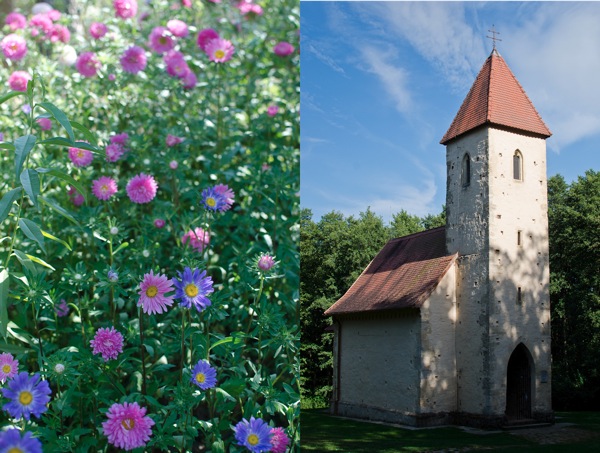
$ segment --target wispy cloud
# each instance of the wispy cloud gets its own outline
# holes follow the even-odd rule
[[[332,53],[329,48],[331,46],[324,46],[317,44],[310,43],[302,47],[302,52],[308,52],[318,59],[320,61],[336,72],[346,76],[346,73],[342,66],[338,63],[332,55]]]

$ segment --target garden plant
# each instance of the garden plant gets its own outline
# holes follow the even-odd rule
[[[17,9],[3,19],[0,35],[0,313],[0,451],[47,452],[156,451],[268,452],[299,451],[298,206],[299,174],[299,136],[298,3],[290,0],[180,0],[79,2],[65,2],[61,12],[42,3],[27,11]]]

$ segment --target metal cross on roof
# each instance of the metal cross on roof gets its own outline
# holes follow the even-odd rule
[[[493,34],[491,35],[493,36],[487,36],[487,38],[491,39],[493,42],[493,51],[496,50],[496,41],[503,41],[495,35],[499,35],[501,33],[496,31],[494,25],[492,25],[492,29],[487,31]]]

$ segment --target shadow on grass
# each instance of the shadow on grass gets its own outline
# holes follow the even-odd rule
[[[571,453],[588,452],[600,452],[600,436],[570,444],[543,445],[519,435],[515,435],[507,432],[488,432],[483,434],[467,432],[457,427],[447,427],[413,430],[388,425],[345,419],[328,415],[325,410],[320,409],[302,410],[301,420],[302,432],[302,452],[313,452],[380,453],[446,451],[466,451],[483,450],[497,452],[567,452]],[[577,429],[600,433],[600,413],[559,413],[559,422],[575,423]]]

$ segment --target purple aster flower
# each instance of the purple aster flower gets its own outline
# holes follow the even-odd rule
[[[68,315],[69,313],[69,308],[67,303],[65,299],[61,299],[59,304],[56,304],[54,308],[56,313],[58,317],[63,317]]]
[[[110,328],[100,328],[96,333],[94,339],[90,341],[90,344],[93,348],[93,354],[101,354],[105,362],[111,359],[116,359],[119,353],[121,353],[123,349],[123,335],[112,327]]]
[[[280,427],[276,427],[271,429],[271,443],[272,447],[270,451],[273,453],[284,453],[287,451],[287,447],[289,443],[289,439],[284,429]]]
[[[125,50],[121,57],[120,62],[124,71],[132,74],[136,74],[141,71],[145,69],[147,62],[147,58],[144,49],[138,46],[131,46]]]
[[[12,428],[0,433],[0,452],[5,452],[42,453],[42,444],[39,439],[32,437],[32,432],[25,432],[22,438],[20,431],[14,428]]]
[[[0,382],[3,383],[8,379],[12,378],[17,374],[18,370],[18,361],[9,353],[5,352],[5,353],[0,354]]]
[[[109,269],[107,273],[107,278],[110,282],[114,283],[118,281],[118,274],[115,270],[111,269]]]
[[[12,418],[24,418],[29,421],[32,414],[39,418],[47,409],[46,405],[50,400],[51,391],[47,381],[43,381],[38,373],[29,378],[28,372],[21,372],[8,382],[8,386],[1,389],[3,396],[11,401],[4,405],[3,409],[9,413]]]
[[[258,258],[257,265],[259,271],[263,272],[267,272],[273,268],[276,263],[275,262],[274,257],[268,254],[263,254]]]
[[[226,198],[220,193],[216,191],[214,187],[203,190],[202,195],[202,202],[206,209],[213,211],[225,211],[224,207],[226,206]]]
[[[256,419],[251,417],[250,421],[244,419],[234,427],[235,435],[238,445],[244,446],[253,453],[267,452],[271,450],[271,427],[260,418]]]
[[[216,370],[211,366],[207,360],[199,360],[192,370],[192,376],[190,381],[199,387],[203,390],[206,390],[215,386],[217,382],[216,377]]]
[[[137,402],[131,403],[124,402],[123,404],[115,403],[111,406],[106,414],[108,420],[102,423],[103,433],[107,437],[110,444],[128,451],[140,447],[144,447],[152,435],[152,426],[156,423],[150,417],[146,415],[146,408],[139,406]]]
[[[226,185],[219,184],[214,187],[215,192],[216,192],[224,197],[226,201],[226,206],[221,210],[224,211],[229,210],[234,202],[235,192]]]
[[[179,280],[174,280],[176,291],[175,298],[179,300],[182,307],[189,308],[193,305],[200,313],[207,307],[211,305],[211,300],[206,296],[214,291],[211,277],[206,277],[206,271],[201,271],[198,269],[191,270],[189,267],[185,267],[183,273],[178,272]]]

